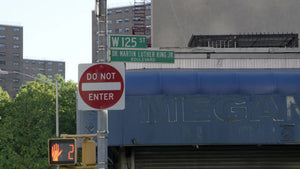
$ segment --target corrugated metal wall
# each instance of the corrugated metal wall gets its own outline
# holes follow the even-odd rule
[[[281,68],[290,69],[296,69],[300,68],[300,52],[299,48],[236,48],[160,48],[160,50],[175,51],[175,63],[140,63],[126,62],[126,69],[142,69],[146,68],[150,69],[155,68],[176,68],[187,69],[191,68],[196,69],[283,69]]]
[[[174,64],[162,64],[140,63],[126,63],[126,69],[138,69],[149,68],[147,69],[156,68],[178,68],[187,69],[191,68],[208,69],[220,69],[218,68],[225,69],[281,69],[285,68],[294,69],[300,68],[300,59],[176,59]]]
[[[135,155],[135,169],[186,169],[190,168],[225,169],[243,168],[252,169],[291,169],[300,168],[300,146],[295,145],[291,146],[284,145],[278,146],[268,146],[245,145],[241,146],[186,146],[154,147],[134,147]]]

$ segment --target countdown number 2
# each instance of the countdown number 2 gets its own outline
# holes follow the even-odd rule
[[[72,150],[68,152],[68,159],[71,160],[75,159],[71,157],[71,153],[74,153],[74,144],[69,144],[70,147],[72,147]]]

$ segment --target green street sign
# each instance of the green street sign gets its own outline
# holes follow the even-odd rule
[[[111,61],[128,62],[148,62],[167,63],[174,63],[174,51],[169,51],[149,50],[137,50],[115,49],[111,49]]]
[[[127,35],[129,36],[123,35],[110,35],[110,39],[109,37],[110,43],[110,48],[147,48],[147,40],[146,36],[135,36]]]

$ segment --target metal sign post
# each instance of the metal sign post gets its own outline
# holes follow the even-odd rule
[[[107,0],[96,0],[95,14],[96,14],[98,29],[98,53],[97,58],[98,56],[97,62],[106,62],[108,61],[107,54]],[[97,168],[100,169],[107,169],[108,167],[107,161],[108,151],[108,111],[106,110],[98,110],[98,115],[97,136],[97,145],[98,143],[97,152],[98,155],[97,160]]]

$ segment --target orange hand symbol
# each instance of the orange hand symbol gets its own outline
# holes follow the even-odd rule
[[[59,144],[55,143],[57,144],[55,144],[52,146],[52,150],[51,154],[53,161],[58,161],[58,159],[61,154],[63,150],[59,151]]]

